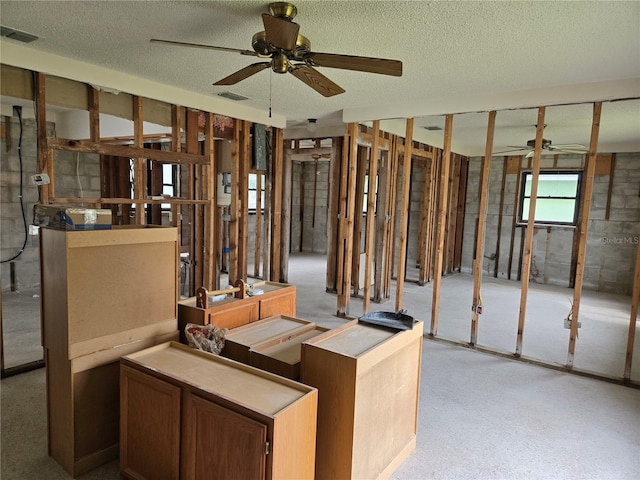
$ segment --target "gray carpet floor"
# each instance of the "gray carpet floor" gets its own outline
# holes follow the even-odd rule
[[[393,475],[392,479],[521,479],[636,480],[640,477],[640,390],[558,371],[496,356],[435,340],[424,339],[417,448]],[[1,380],[1,461],[0,476],[1,480],[60,479],[71,478],[47,453],[45,373],[42,369]],[[290,282],[298,286],[297,315],[328,327],[339,325],[344,321],[335,317],[336,296],[324,293],[324,269],[317,255],[296,256],[290,266]],[[439,333],[454,333],[453,339],[462,340],[468,335],[469,301],[452,283],[443,292]],[[405,284],[405,307],[415,316],[428,322],[432,288]],[[494,315],[484,315],[480,332],[485,345],[512,350],[516,338],[501,331]],[[566,353],[566,341],[549,341],[549,329],[556,328],[554,319],[541,339],[525,336],[525,349],[545,359],[559,342],[564,344],[560,356],[562,364]],[[82,476],[86,480],[119,479],[118,462],[114,461]],[[622,326],[628,302],[625,298],[603,298],[596,296],[594,311],[605,300],[608,312],[619,312]],[[599,355],[612,354],[613,363],[618,365],[617,334],[606,337],[587,339],[603,347]],[[543,317],[555,317],[534,302],[530,302],[531,318],[527,319],[529,330],[542,327]],[[555,304],[546,297],[542,305],[564,315],[565,303]],[[383,304],[372,304],[372,310],[394,310],[393,298]],[[361,302],[353,299],[349,312],[356,317],[361,313]],[[465,293],[469,283],[460,276],[461,288]],[[499,285],[503,306],[507,289]],[[578,345],[584,353],[591,351],[583,344]],[[498,330],[500,334],[490,335],[491,329]],[[551,330],[557,336],[566,332]]]

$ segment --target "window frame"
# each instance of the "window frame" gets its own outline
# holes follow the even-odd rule
[[[534,226],[554,226],[573,227],[577,226],[580,205],[580,201],[582,194],[582,188],[583,170],[573,169],[552,169],[550,170],[541,170],[539,173],[539,179],[545,176],[550,176],[562,174],[567,175],[577,175],[576,193],[575,197],[556,197],[548,196],[540,197],[539,195],[535,198],[538,200],[543,199],[574,200],[574,207],[573,220],[570,222],[565,222],[545,220],[534,220]],[[516,221],[517,226],[526,226],[528,223],[528,218],[522,217],[525,199],[531,199],[531,196],[525,195],[527,179],[533,178],[533,174],[532,170],[521,171],[520,188],[518,199],[518,211]]]

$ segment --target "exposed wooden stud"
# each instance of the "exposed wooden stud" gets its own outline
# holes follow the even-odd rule
[[[507,157],[505,157],[503,163],[503,169],[501,183],[501,189],[499,205],[498,222],[496,238],[496,243],[494,265],[494,278],[498,278],[499,267],[500,253],[501,235],[504,206],[505,191],[507,170]],[[514,215],[515,213],[515,207],[514,209]]]
[[[432,271],[434,255],[435,231],[435,223],[438,193],[438,186],[437,182],[438,176],[438,168],[441,164],[442,150],[435,148],[433,152],[433,160],[431,161],[430,182],[430,198],[428,208],[429,216],[427,222],[427,227],[426,238],[427,242],[426,265],[426,281],[429,281],[432,277]]]
[[[469,161],[468,157],[461,157],[461,165],[459,178],[458,199],[455,232],[455,240],[453,262],[453,270],[459,272],[461,271],[463,238],[464,232],[464,219],[466,203],[466,195],[468,175],[468,165]]]
[[[281,220],[282,224],[281,241],[280,266],[280,282],[284,283],[288,283],[288,268],[290,247],[291,229],[291,212],[292,190],[292,167],[293,163],[291,154],[285,154],[282,175],[282,216]]]
[[[383,300],[383,280],[385,273],[385,255],[387,240],[387,236],[386,232],[388,220],[387,213],[387,207],[390,184],[390,158],[389,151],[385,150],[381,152],[378,169],[378,190],[376,202],[375,233],[374,262],[374,301],[379,302]]]
[[[339,230],[338,226],[340,171],[342,148],[342,138],[335,136],[332,140],[329,177],[330,177],[329,188],[329,200],[327,218],[327,236],[328,240],[327,251],[326,291],[332,293],[337,293],[337,251]]]
[[[134,197],[141,199],[147,197],[147,158],[139,155],[134,158],[134,168],[133,185]],[[143,148],[143,99],[137,95],[133,97],[133,115],[134,137],[134,147],[139,148]],[[145,211],[145,203],[135,203],[135,224],[142,225],[146,224]]]
[[[631,372],[633,355],[633,351],[635,343],[635,336],[640,298],[640,247],[638,247],[636,254],[636,259],[633,289],[631,300],[631,309],[626,351],[624,373],[623,378],[627,383],[631,377]]]
[[[239,256],[240,228],[239,224],[241,220],[241,198],[242,194],[240,189],[242,185],[241,180],[242,170],[241,166],[242,160],[241,150],[242,146],[241,140],[243,120],[234,120],[234,136],[231,149],[231,198],[229,228],[229,263],[228,268],[229,284],[234,285],[237,280],[241,279],[241,273],[239,270]]]
[[[348,186],[349,156],[352,149],[352,144],[355,145],[355,140],[352,141],[350,137],[351,129],[351,125],[346,125],[340,165],[338,209],[338,245],[336,253],[337,262],[336,263],[336,285],[338,297],[338,313],[345,304],[340,296],[344,297],[344,264],[346,260],[345,256],[346,246],[345,247],[346,214],[348,195]],[[349,292],[345,295],[349,296]]]
[[[587,161],[583,183],[584,192],[582,208],[582,217],[579,226],[579,240],[577,260],[576,265],[574,293],[572,306],[571,323],[567,363],[567,368],[572,368],[574,361],[575,345],[578,333],[579,312],[583,281],[586,252],[588,225],[595,174],[595,170],[600,122],[602,106],[602,102],[595,102],[593,108],[593,118],[589,151],[587,157]]]
[[[383,298],[388,299],[391,294],[391,283],[394,270],[396,233],[396,219],[399,167],[400,162],[399,158],[398,148],[399,138],[394,134],[391,138],[390,163],[391,170],[390,175],[390,183],[388,188],[387,221],[385,232],[386,232],[385,257],[385,268],[383,280]]]
[[[36,98],[37,148],[38,154],[37,167],[39,173],[47,173],[50,178],[50,183],[39,187],[39,192],[40,202],[45,204],[49,203],[51,197],[55,196],[54,186],[53,165],[53,153],[48,143],[47,134],[46,103],[46,82],[44,73],[36,73]]]
[[[609,220],[610,216],[611,202],[612,193],[613,189],[614,171],[615,171],[616,155],[614,152],[611,156],[609,175],[609,181],[608,185],[606,206],[605,215],[605,220]]]
[[[205,115],[205,155],[209,157],[209,164],[205,169],[205,173],[203,182],[204,198],[208,202],[204,208],[204,256],[203,260],[204,276],[204,287],[209,290],[214,290],[218,287],[216,284],[216,271],[218,267],[216,260],[216,212],[217,208],[216,175],[215,141],[214,134],[214,114],[208,111]]]
[[[262,241],[262,190],[263,172],[256,172],[256,204],[255,227],[255,233],[254,237],[255,241],[254,252],[254,269],[253,276],[256,278],[261,278]]]
[[[171,134],[172,142],[172,148],[173,152],[181,152],[182,148],[182,141],[181,128],[183,121],[183,114],[184,108],[180,106],[176,105],[172,105],[172,130]]]
[[[191,263],[190,271],[190,296],[195,295],[195,290],[203,285],[202,230],[201,206],[193,203],[188,207],[189,215],[189,259]],[[199,140],[199,110],[187,109],[186,114],[186,152],[193,154],[200,151]],[[197,169],[198,165],[188,165],[188,198],[201,201],[200,180],[200,171]]]
[[[539,107],[537,124],[535,145],[532,168],[532,183],[531,187],[528,219],[524,249],[524,255],[522,263],[521,294],[517,335],[516,352],[516,356],[520,356],[522,352],[523,335],[526,315],[527,300],[532,256],[533,239],[535,220],[535,213],[539,178],[545,111],[545,107]]]
[[[378,150],[380,129],[380,121],[376,119],[373,123],[373,135],[369,159],[369,168],[368,185],[365,244],[365,266],[363,292],[363,313],[367,313],[369,309],[371,293],[371,278],[374,254],[374,234],[375,220],[376,190],[378,172],[379,154]]]
[[[403,301],[403,291],[406,272],[407,241],[410,204],[410,194],[412,167],[412,153],[414,122],[413,118],[406,119],[406,125],[402,185],[401,210],[401,215],[399,237],[398,261],[396,287],[396,297],[395,310],[398,311],[402,309]]]
[[[284,147],[283,130],[277,128],[273,130],[273,146],[271,178],[272,178],[271,199],[271,225],[270,280],[279,281],[281,277],[281,250],[282,228],[282,207],[283,185],[282,176],[284,160],[283,145]]]
[[[94,142],[100,142],[100,128],[99,105],[99,91],[95,87],[87,86],[88,92],[89,127],[90,136],[90,140]]]
[[[437,332],[440,297],[440,289],[441,283],[444,252],[445,230],[447,214],[448,183],[451,152],[451,143],[453,124],[453,114],[448,114],[445,118],[444,143],[440,180],[440,190],[438,206],[438,218],[435,247],[433,297],[432,304],[432,313],[430,331],[431,335],[436,336]]]
[[[473,268],[474,278],[473,294],[472,299],[471,332],[470,341],[471,345],[476,345],[477,341],[479,313],[479,308],[482,304],[481,299],[482,270],[484,255],[486,223],[488,203],[489,180],[492,156],[496,111],[489,111],[485,151],[485,155],[482,159],[478,221],[477,235],[475,249],[475,256]]]
[[[424,285],[427,281],[428,274],[426,269],[427,261],[428,229],[430,190],[431,186],[429,182],[430,178],[431,163],[426,164],[423,168],[421,185],[422,185],[420,204],[420,217],[418,241],[418,256],[417,260],[419,264],[419,268],[418,285]]]
[[[515,242],[515,238],[519,204],[521,180],[521,166],[522,164],[521,157],[510,157],[506,160],[509,164],[513,164],[513,158],[517,159],[517,167],[513,173],[516,173],[516,183],[513,214],[511,231],[511,235],[509,251],[508,264],[507,277],[510,281],[512,273],[513,258]],[[518,281],[520,278],[520,274],[518,274]],[[512,173],[511,168],[509,173]]]
[[[248,270],[248,176],[251,160],[251,122],[243,120],[241,124],[240,173],[238,180],[239,193],[238,228],[238,272],[239,278],[246,281]]]
[[[367,171],[367,148],[359,145],[357,149],[358,160],[355,196],[354,219],[354,229],[352,238],[353,244],[352,267],[352,281],[353,291],[358,294],[362,286],[359,285],[360,261],[362,238],[362,230],[363,218],[362,214],[364,207],[364,188]]]
[[[458,208],[458,200],[460,181],[461,159],[460,155],[454,154],[452,157],[452,170],[450,190],[449,223],[447,241],[447,263],[446,272],[453,273],[454,265],[455,246]]]
[[[344,182],[345,190],[341,191],[340,202],[342,209],[340,213],[340,222],[341,226],[340,237],[340,247],[343,253],[338,255],[343,259],[338,262],[338,283],[337,316],[346,317],[349,311],[349,304],[351,293],[352,257],[353,253],[353,235],[355,208],[355,192],[357,172],[358,156],[357,140],[358,128],[358,123],[352,123],[347,125],[349,145],[348,149],[344,149],[343,156],[343,176],[347,176]]]

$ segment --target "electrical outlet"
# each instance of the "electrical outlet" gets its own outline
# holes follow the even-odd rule
[[[33,184],[34,185],[38,186],[45,185],[50,183],[50,179],[48,175],[49,174],[43,173],[39,174],[35,174],[31,176],[31,180]]]
[[[29,233],[29,235],[34,235],[32,236],[38,235],[39,229],[40,227],[37,225],[29,225],[28,231]]]
[[[571,329],[571,327],[572,319],[566,318],[564,320],[564,328],[567,329]],[[581,323],[582,322],[578,321],[578,328],[581,328]]]

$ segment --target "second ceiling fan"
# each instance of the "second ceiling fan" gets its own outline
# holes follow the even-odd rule
[[[344,89],[322,74],[315,67],[325,67],[396,76],[402,76],[402,62],[398,60],[315,52],[311,51],[311,42],[299,33],[300,26],[292,20],[297,14],[297,7],[287,2],[277,2],[269,4],[269,13],[262,14],[264,30],[253,35],[252,42],[253,50],[249,50],[157,39],[151,39],[151,42],[179,46],[209,49],[265,58],[271,60],[251,64],[214,83],[213,85],[233,85],[269,67],[276,73],[290,73],[316,91],[326,97],[344,93]]]

